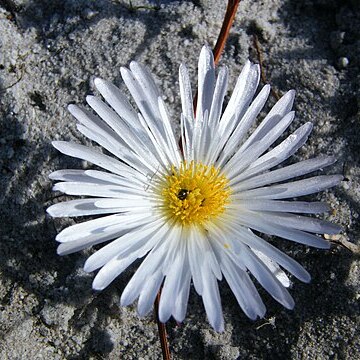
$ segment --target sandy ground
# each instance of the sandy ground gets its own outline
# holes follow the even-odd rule
[[[118,68],[135,59],[142,62],[155,74],[175,123],[179,123],[178,65],[185,61],[190,68],[195,85],[197,60],[201,46],[206,42],[213,46],[221,24],[227,2],[214,0],[162,1],[160,10],[140,8],[131,10],[128,0],[69,0],[59,1],[37,0],[4,1],[0,2],[0,235],[0,359],[159,359],[161,355],[156,326],[152,315],[139,320],[134,307],[119,308],[119,295],[136,267],[130,269],[102,293],[96,294],[91,290],[92,274],[84,274],[82,265],[92,250],[64,257],[56,256],[55,235],[60,229],[75,222],[69,219],[54,221],[44,214],[46,207],[58,200],[52,192],[48,174],[55,169],[90,166],[62,155],[50,146],[50,141],[60,139],[87,143],[75,130],[75,122],[65,108],[70,103],[83,103],[86,95],[93,92],[93,76],[102,76],[122,87]],[[339,160],[329,173],[344,173],[345,179],[340,186],[316,197],[332,204],[333,212],[326,217],[343,226],[345,236],[353,243],[359,243],[359,104],[359,53],[360,13],[357,1],[306,0],[299,2],[288,0],[257,1],[243,0],[221,62],[230,68],[232,90],[238,73],[247,58],[258,62],[253,40],[256,33],[263,53],[265,71],[268,80],[280,94],[291,88],[297,89],[296,105],[297,117],[292,129],[310,120],[314,123],[314,130],[307,144],[294,158],[305,158],[319,154],[335,154]],[[344,248],[334,247],[329,251],[314,250],[273,238],[274,243],[303,264],[313,276],[311,284],[302,284],[295,280],[291,292],[297,304],[293,311],[285,310],[262,291],[268,310],[266,319],[251,322],[241,311],[226,283],[221,284],[226,331],[218,335],[208,326],[200,297],[192,289],[187,319],[180,327],[171,321],[167,324],[173,359],[360,359],[359,321],[360,275],[359,259]],[[144,0],[133,0],[133,5],[155,5]]]

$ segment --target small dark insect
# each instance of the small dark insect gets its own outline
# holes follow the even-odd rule
[[[185,200],[187,198],[189,191],[190,190],[184,189],[180,189],[177,195],[178,199],[183,200]]]

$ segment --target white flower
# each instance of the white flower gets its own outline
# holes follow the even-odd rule
[[[252,102],[260,77],[259,66],[247,62],[239,77],[229,102],[222,115],[223,100],[227,89],[228,73],[226,68],[221,68],[216,79],[212,52],[204,46],[199,58],[197,110],[194,117],[193,100],[188,73],[186,66],[180,65],[180,93],[182,102],[181,133],[181,150],[158,89],[152,77],[142,65],[132,61],[130,69],[122,68],[121,75],[140,111],[136,112],[118,88],[102,79],[95,79],[95,85],[108,104],[94,96],[87,96],[87,102],[97,114],[73,105],[69,105],[69,110],[79,122],[77,129],[114,156],[106,155],[92,148],[73,143],[59,141],[53,142],[54,147],[64,154],[88,161],[105,170],[61,170],[50,174],[51,179],[59,181],[53,189],[68,194],[88,197],[52,205],[47,211],[52,217],[99,215],[104,216],[68,227],[59,233],[55,239],[60,242],[58,253],[63,256],[103,242],[109,243],[89,257],[83,269],[88,272],[100,269],[93,282],[93,289],[102,290],[138,258],[145,258],[122,293],[121,304],[128,305],[138,298],[138,314],[143,315],[149,313],[159,288],[163,284],[158,316],[163,323],[172,316],[180,323],[185,317],[191,281],[203,301],[209,322],[216,331],[222,331],[224,326],[218,282],[224,276],[245,314],[252,319],[265,316],[265,307],[251,278],[250,274],[280,303],[288,309],[293,308],[294,302],[286,288],[291,283],[282,268],[304,282],[310,281],[310,275],[301,265],[255,234],[253,230],[318,248],[328,248],[330,244],[317,234],[334,234],[340,231],[338,226],[325,221],[298,214],[316,214],[328,211],[328,206],[320,202],[290,201],[286,199],[314,193],[338,184],[342,177],[338,175],[318,175],[306,179],[286,181],[316,171],[334,163],[334,157],[317,157],[279,168],[278,165],[295,153],[306,141],[312,129],[311,123],[306,123],[269,150],[293,121],[294,115],[292,108],[295,93],[291,90],[281,98],[250,136],[246,137],[269,96],[270,86],[266,84]]]

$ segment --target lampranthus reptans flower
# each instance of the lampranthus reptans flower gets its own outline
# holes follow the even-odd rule
[[[222,111],[228,80],[227,67],[220,68],[216,78],[212,52],[204,46],[199,57],[197,109],[194,115],[193,100],[188,72],[184,64],[179,68],[180,92],[182,105],[181,126],[181,150],[159,91],[151,75],[142,65],[132,61],[130,69],[121,68],[122,78],[141,112],[137,113],[119,89],[105,80],[95,78],[95,86],[107,103],[95,96],[88,96],[86,101],[97,114],[74,105],[69,105],[69,110],[78,121],[77,127],[80,132],[108,151],[112,156],[83,145],[60,141],[53,142],[54,147],[64,154],[91,162],[104,170],[62,170],[53,172],[49,178],[59,181],[53,189],[71,195],[86,197],[52,205],[47,211],[52,217],[70,217],[96,215],[103,216],[68,227],[57,235],[56,240],[60,242],[57,254],[66,255],[103,242],[109,243],[88,257],[84,268],[89,273],[100,268],[92,284],[95,290],[104,289],[134,261],[143,257],[142,263],[121,294],[121,305],[128,305],[138,299],[137,307],[139,315],[145,315],[150,311],[159,288],[163,284],[159,309],[160,321],[165,322],[172,316],[180,323],[185,317],[191,283],[202,298],[209,322],[216,331],[223,331],[224,325],[218,282],[224,276],[242,309],[249,318],[263,317],[266,309],[251,278],[250,274],[262,285],[271,296],[288,309],[294,308],[294,301],[286,288],[291,283],[283,269],[302,281],[309,282],[311,276],[300,264],[254,233],[255,231],[318,248],[328,248],[330,244],[318,234],[336,234],[341,229],[335,224],[302,214],[318,214],[330,210],[323,202],[290,201],[289,199],[315,193],[338,184],[342,177],[338,175],[320,175],[292,180],[333,164],[335,158],[327,156],[316,157],[281,167],[277,166],[292,155],[305,143],[312,129],[312,123],[305,123],[282,141],[277,141],[294,119],[293,104],[295,92],[290,90],[279,100],[251,134],[247,136],[269,96],[270,86],[266,84],[254,99],[260,76],[259,66],[246,62],[226,108]]]

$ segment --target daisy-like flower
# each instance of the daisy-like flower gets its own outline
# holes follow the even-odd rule
[[[159,307],[159,318],[164,323],[172,316],[180,323],[185,318],[191,282],[202,299],[209,322],[216,331],[223,331],[224,325],[218,281],[225,278],[245,314],[252,319],[264,316],[266,309],[253,282],[253,276],[271,296],[288,309],[294,308],[294,301],[286,288],[291,284],[283,268],[301,281],[310,282],[310,275],[300,264],[257,235],[254,231],[318,248],[329,248],[329,243],[317,234],[335,234],[341,230],[338,226],[326,221],[302,215],[323,213],[330,209],[322,202],[288,201],[288,199],[314,193],[338,184],[342,177],[338,175],[317,175],[304,179],[290,180],[334,164],[335,158],[326,156],[313,158],[282,167],[277,166],[292,155],[305,143],[312,129],[312,123],[304,124],[283,140],[274,145],[294,119],[293,104],[295,92],[290,90],[278,101],[256,129],[247,137],[269,95],[270,85],[265,85],[254,99],[260,77],[259,66],[247,62],[239,77],[232,95],[223,113],[222,109],[228,81],[227,67],[220,68],[216,78],[212,52],[204,46],[199,57],[197,110],[194,115],[193,99],[188,72],[183,64],[179,70],[180,92],[182,104],[181,127],[181,150],[159,91],[150,73],[140,64],[132,62],[129,69],[121,67],[121,75],[140,112],[136,111],[117,87],[102,79],[95,79],[95,86],[107,103],[95,96],[85,98],[95,113],[74,105],[69,105],[69,110],[78,121],[77,127],[80,132],[108,151],[111,156],[80,144],[60,141],[53,142],[54,147],[64,154],[91,162],[104,170],[62,170],[53,172],[49,178],[60,181],[54,186],[54,190],[83,198],[52,205],[47,211],[52,217],[70,217],[96,215],[104,216],[68,227],[57,235],[56,240],[60,242],[57,254],[66,255],[102,243],[109,242],[89,257],[83,267],[88,273],[100,269],[92,283],[95,290],[103,290],[135,260],[144,259],[122,293],[121,304],[128,305],[138,299],[137,307],[139,315],[145,315],[150,311],[158,291],[163,285]]]

